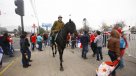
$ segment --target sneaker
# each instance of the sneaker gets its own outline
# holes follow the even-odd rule
[[[27,65],[23,65],[23,68],[28,68],[28,66]]]
[[[38,51],[42,51],[44,50],[40,50]]]
[[[99,61],[101,60],[97,59],[95,60]]]
[[[10,55],[9,57],[14,57],[14,55]]]
[[[29,60],[29,62],[32,62],[32,60]]]
[[[84,57],[84,59],[89,59],[86,57]]]
[[[30,64],[27,65],[28,67],[32,65]]]

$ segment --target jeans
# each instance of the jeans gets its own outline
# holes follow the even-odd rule
[[[97,51],[96,52],[97,56],[97,60],[99,60],[99,54],[102,61],[103,60],[102,51],[102,47],[97,47]]]
[[[39,50],[41,51],[42,49],[42,42],[37,42],[39,46],[38,49]]]
[[[50,36],[47,40],[47,41],[49,47],[51,42],[50,41]]]
[[[112,62],[116,60],[117,60],[117,56],[116,56],[115,52],[109,50],[108,53],[109,56]],[[116,76],[116,71],[115,70],[120,66],[118,65],[117,65],[113,72],[111,74],[112,76]]]
[[[15,51],[13,45],[11,43],[10,48],[13,53]]]
[[[48,40],[48,39],[44,40],[44,44],[46,48]]]
[[[35,46],[35,43],[31,43],[32,47],[31,46],[32,50],[34,50]]]
[[[6,47],[6,48],[10,57],[11,56],[13,55],[13,52],[10,45],[9,45],[7,46]]]
[[[86,55],[88,51],[88,45],[83,45],[82,53],[82,57],[86,58]]]
[[[93,41],[91,44],[91,48],[93,52],[93,56],[94,55],[96,54],[96,50],[95,43]]]
[[[27,50],[28,60],[32,59],[31,58],[31,52],[29,48],[27,48]]]
[[[76,42],[74,41],[70,42],[72,43],[71,48],[74,49],[75,47]]]
[[[28,65],[29,63],[27,56],[28,55],[24,53],[27,53],[23,51],[25,50],[20,49],[20,50],[22,54],[22,61],[23,67]]]
[[[125,65],[123,57],[121,57],[119,65],[119,69],[125,68],[124,67]]]
[[[23,66],[27,66],[29,63],[29,62],[26,56],[28,56],[24,53],[22,53],[22,62]]]

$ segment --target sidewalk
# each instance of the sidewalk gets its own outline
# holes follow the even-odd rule
[[[64,70],[62,73],[59,69],[59,57],[58,52],[55,58],[52,57],[52,51],[50,47],[47,47],[43,50],[45,51],[37,51],[32,52],[32,58],[33,62],[31,62],[32,66],[28,68],[23,68],[21,64],[21,56],[18,57],[18,58],[11,67],[10,67],[1,75],[4,76],[36,76],[95,76],[96,74],[95,70],[97,69],[100,64],[104,61],[110,60],[107,54],[107,51],[104,47],[103,52],[104,60],[102,61],[96,61],[96,58],[92,57],[92,53],[91,49],[87,55],[88,59],[85,60],[81,58],[81,49],[77,48],[73,50],[69,47],[64,50],[64,56],[63,54],[64,63],[63,61]],[[136,67],[136,59],[125,55],[124,60],[125,58],[126,65],[124,69],[120,70],[117,71],[117,76],[136,76],[136,71],[135,73]]]

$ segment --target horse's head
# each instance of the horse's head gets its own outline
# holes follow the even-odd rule
[[[68,21],[65,25],[67,32],[74,33],[76,32],[76,26],[74,22],[73,21],[72,22],[70,18],[69,23]]]

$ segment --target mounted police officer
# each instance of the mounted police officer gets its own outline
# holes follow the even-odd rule
[[[59,31],[64,27],[64,22],[62,20],[62,16],[58,16],[58,20],[54,22],[54,23],[51,29],[51,34],[52,40],[51,38],[51,42],[53,45],[55,41]]]

